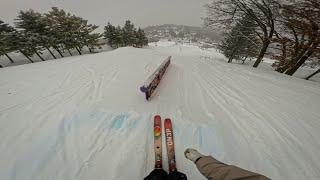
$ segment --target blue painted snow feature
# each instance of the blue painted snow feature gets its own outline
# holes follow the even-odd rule
[[[116,116],[115,116],[112,120],[111,128],[116,129],[120,129],[125,121],[128,119],[129,115],[130,114],[124,114]]]
[[[105,112],[93,111],[85,111],[74,115],[74,116],[63,118],[57,125],[57,126],[52,128],[50,132],[48,132],[48,136],[42,137],[40,141],[35,142],[33,146],[29,150],[24,153],[22,157],[18,157],[16,161],[13,166],[14,166],[13,170],[11,174],[11,179],[16,179],[33,180],[37,173],[43,171],[43,170],[49,162],[51,158],[57,154],[57,150],[64,146],[66,139],[71,131],[79,127],[85,123],[96,123],[96,121],[104,117],[106,114]]]

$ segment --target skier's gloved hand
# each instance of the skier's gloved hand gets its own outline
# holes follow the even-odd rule
[[[195,163],[202,157],[204,157],[204,155],[203,155],[196,150],[194,149],[193,149],[190,148],[186,149],[184,153],[186,158],[190,160]]]

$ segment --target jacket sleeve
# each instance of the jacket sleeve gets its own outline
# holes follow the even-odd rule
[[[210,180],[230,180],[234,179],[253,180],[268,180],[270,179],[262,175],[245,170],[235,166],[224,164],[223,163],[218,161],[212,157],[210,156],[205,156],[196,161],[196,165],[198,169],[204,176]]]

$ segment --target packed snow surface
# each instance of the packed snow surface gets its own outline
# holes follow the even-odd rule
[[[178,169],[186,174],[190,180],[204,179],[191,162],[184,158],[183,153],[187,147],[195,148],[224,162],[261,173],[273,179],[320,179],[320,97],[319,84],[261,69],[255,69],[245,65],[227,63],[222,55],[214,51],[202,50],[195,46],[161,42],[146,49],[122,48],[113,51],[58,60],[5,68],[0,70],[0,179],[26,180],[61,179],[108,179],[112,180],[143,179],[154,167],[153,139],[153,116],[158,114],[165,118],[169,117],[173,120],[177,165]],[[149,103],[138,89],[147,78],[167,56],[172,56],[172,61],[155,95]],[[168,169],[165,148],[163,148],[164,168]]]

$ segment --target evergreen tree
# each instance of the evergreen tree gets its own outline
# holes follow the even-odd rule
[[[82,18],[65,12],[64,10],[53,7],[51,11],[43,15],[32,10],[20,11],[16,19],[15,23],[17,30],[4,23],[3,21],[0,21],[0,55],[6,55],[12,63],[13,61],[7,53],[14,51],[19,51],[24,55],[32,62],[34,61],[30,58],[35,54],[42,60],[44,60],[41,55],[41,51],[47,49],[54,58],[56,58],[50,48],[54,48],[63,58],[63,50],[68,50],[71,56],[70,48],[71,49],[75,48],[81,55],[81,49],[86,45],[89,49],[91,53],[96,48],[100,48],[101,44],[99,40],[101,36],[99,33],[94,33],[98,26],[90,24]]]
[[[109,22],[105,28],[104,35],[105,39],[107,39],[109,44],[112,48],[116,48],[126,46],[130,46],[141,47],[148,44],[148,40],[143,30],[140,27],[137,31],[134,25],[129,21],[127,21],[122,29],[120,26],[116,27],[112,25]]]
[[[124,41],[124,37],[123,33],[124,35],[123,29],[119,26],[117,26],[115,30],[114,39],[115,39],[116,47],[124,47],[125,45]]]
[[[60,49],[68,50],[71,56],[70,49],[76,49],[80,55],[81,54],[81,50],[84,46],[88,47],[90,51],[96,47],[100,47],[99,41],[100,35],[92,32],[98,28],[96,25],[88,24],[88,21],[80,17],[65,12],[64,10],[53,7],[51,11],[48,12],[45,16],[47,21],[55,40],[55,44],[56,44],[54,48],[59,52],[61,56],[63,56]]]
[[[124,39],[123,29],[120,26],[116,27],[109,23],[107,24],[109,25],[105,26],[105,30],[104,35],[105,39],[107,39],[109,44],[112,48],[117,48],[125,46]]]
[[[110,24],[112,23],[108,23],[106,27],[105,25],[104,32],[104,36],[107,41],[108,41],[109,45],[113,48],[117,48],[116,45],[115,39],[116,33],[116,27],[112,25]]]
[[[53,38],[52,39],[53,46],[52,47],[59,53],[61,57],[64,57],[62,53],[61,48],[69,48],[68,46],[68,42],[73,43],[67,40],[70,40],[70,25],[68,25],[68,19],[67,17],[72,15],[66,13],[65,11],[56,7],[52,7],[51,11],[45,14],[45,19],[49,27],[50,31],[51,34]]]
[[[100,41],[100,39],[102,35],[98,33],[94,33],[92,34],[88,34],[86,37],[86,45],[91,53],[92,53],[94,49],[99,48],[97,49],[101,49],[102,44],[103,45]]]
[[[123,28],[123,35],[124,45],[126,46],[130,46],[135,45],[136,39],[136,30],[134,26],[131,22],[132,21],[127,20],[125,23],[124,27]]]
[[[90,52],[94,52],[92,51],[96,48],[101,48],[101,44],[102,45],[99,41],[99,40],[101,36],[99,33],[94,33],[92,32],[98,28],[98,26],[90,24],[87,24],[87,21],[85,20],[82,21],[82,26],[79,27],[78,36],[80,37],[78,38],[81,42],[82,47],[83,46],[87,46]]]
[[[149,41],[147,36],[145,32],[143,30],[142,32],[143,36],[142,37],[142,42],[144,46],[148,46]]]
[[[144,31],[143,31],[140,27],[136,33],[136,43],[135,43],[137,47],[141,47],[148,44],[148,40],[146,36]]]
[[[261,43],[255,32],[256,24],[246,16],[245,16],[240,20],[236,23],[236,24],[231,30],[230,32],[226,33],[225,38],[222,42],[221,47],[224,55],[228,58],[229,58],[228,63],[232,62],[233,59],[241,60],[244,62],[249,57],[254,57],[258,55],[260,46],[261,46]]]
[[[11,34],[15,31],[14,28],[5,23],[1,20],[0,21],[0,56],[4,55],[9,59],[11,63],[14,63],[13,59],[7,54],[12,51],[13,51],[13,49],[10,42],[10,38]]]
[[[74,48],[77,50],[80,55],[82,54],[81,51],[82,47],[85,46],[85,37],[87,32],[86,32],[85,28],[87,24],[87,21],[81,18],[74,15],[72,16],[67,15],[66,20],[64,25],[66,30],[67,29],[69,30],[65,31],[65,37],[64,35],[65,41],[62,43],[66,46],[64,48],[68,50]]]
[[[20,30],[20,37],[21,37],[25,38],[23,39],[24,47],[29,49],[35,53],[43,62],[44,60],[40,54],[43,49],[43,47],[47,47],[47,45],[44,39],[45,39],[45,31],[46,25],[42,19],[42,15],[39,13],[35,12],[32,10],[29,10],[25,11],[20,11],[17,18],[15,19],[16,21],[15,23],[17,28]]]
[[[32,63],[34,62],[31,58],[35,53],[32,42],[30,41],[31,37],[30,36],[32,35],[27,35],[26,37],[26,33],[21,31],[15,31],[11,34],[10,35],[9,39],[10,41],[10,45],[12,48],[12,49],[21,53]]]

